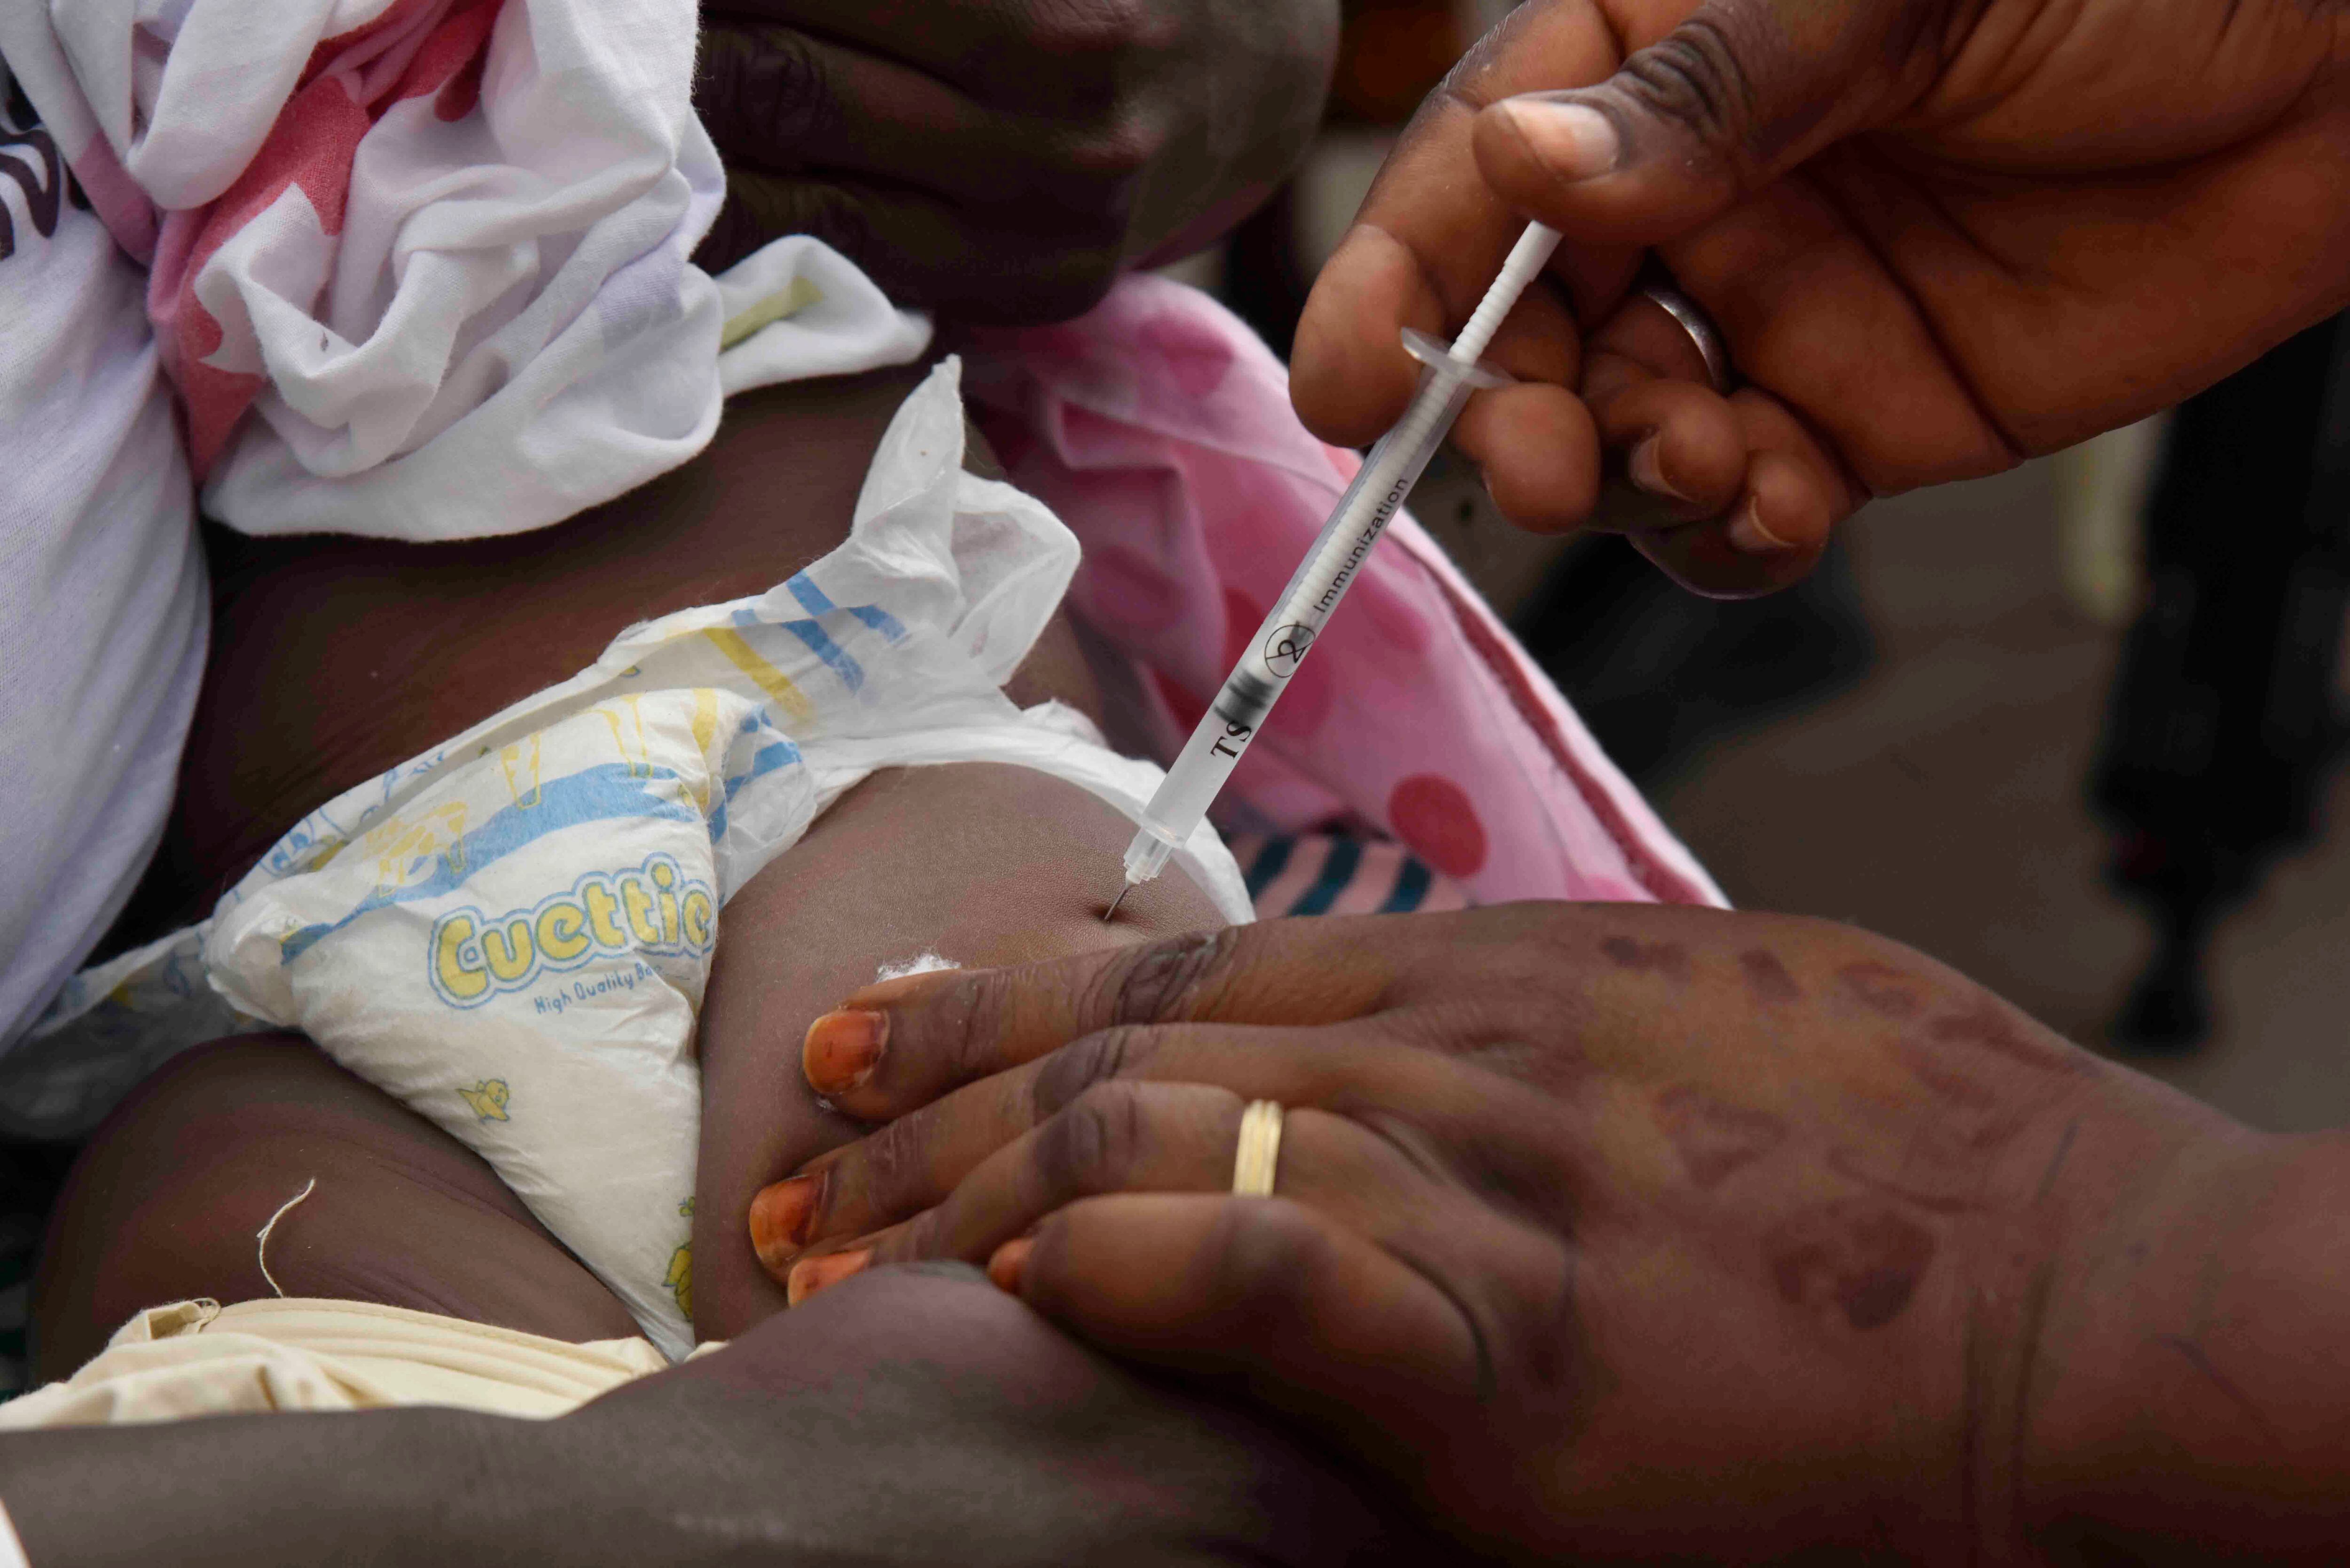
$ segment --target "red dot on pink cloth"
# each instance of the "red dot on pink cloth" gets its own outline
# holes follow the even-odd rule
[[[1183,392],[1194,398],[1205,396],[1222,383],[1234,363],[1234,349],[1210,325],[1171,312],[1153,316],[1139,328],[1139,337],[1160,358],[1171,380]]]
[[[1487,861],[1487,836],[1467,794],[1458,785],[1440,776],[1424,774],[1409,776],[1395,786],[1388,803],[1388,816],[1395,832],[1409,848],[1438,870],[1457,879],[1475,876]]]

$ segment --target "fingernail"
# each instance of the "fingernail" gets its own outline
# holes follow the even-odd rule
[[[986,1272],[991,1281],[1003,1292],[1015,1295],[1019,1293],[1026,1265],[1035,1242],[1033,1238],[1021,1238],[1007,1242],[996,1250],[988,1262]]]
[[[1727,537],[1734,548],[1750,555],[1769,555],[1792,548],[1790,543],[1772,534],[1761,521],[1758,499],[1750,496],[1727,526]]]
[[[804,1250],[816,1212],[820,1177],[797,1176],[769,1185],[754,1196],[747,1220],[754,1249],[762,1262],[771,1270],[779,1268]]]
[[[1652,434],[1634,445],[1627,461],[1627,472],[1633,484],[1645,493],[1672,501],[1684,502],[1689,499],[1667,482],[1661,472],[1659,453],[1661,435]]]
[[[1508,99],[1500,107],[1544,165],[1564,179],[1581,181],[1609,173],[1617,168],[1620,158],[1620,141],[1613,123],[1600,111],[1584,104],[1534,96]]]
[[[857,1089],[870,1078],[885,1048],[889,1022],[885,1013],[856,1009],[841,1009],[822,1015],[810,1025],[804,1043],[804,1072],[808,1084],[819,1094],[837,1095]]]
[[[871,1250],[868,1248],[806,1258],[793,1266],[786,1281],[787,1304],[796,1306],[808,1297],[861,1272],[870,1262]]]

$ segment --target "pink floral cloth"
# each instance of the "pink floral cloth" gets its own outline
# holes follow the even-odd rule
[[[1125,279],[1097,309],[1075,323],[997,336],[973,356],[965,380],[974,416],[1018,485],[1047,502],[1079,535],[1087,553],[1070,596],[1075,612],[1138,664],[1161,760],[1171,759],[1360,464],[1358,457],[1312,438],[1290,409],[1285,369],[1242,322],[1200,291],[1152,276]],[[1723,896],[1598,747],[1572,709],[1434,543],[1407,514],[1399,516],[1243,762],[1215,815],[1229,832],[1369,828],[1398,840],[1481,902],[1535,898],[1723,905]]]

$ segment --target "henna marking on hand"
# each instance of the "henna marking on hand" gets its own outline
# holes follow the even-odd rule
[[[1780,1296],[1792,1304],[1816,1309],[1834,1304],[1854,1330],[1867,1331],[1889,1324],[1905,1311],[1938,1248],[1932,1233],[1899,1213],[1877,1203],[1842,1199],[1800,1211],[1776,1225],[1764,1236],[1764,1260]]]
[[[1845,985],[1864,1005],[1890,1019],[1908,1020],[1916,1016],[1923,1006],[1923,993],[1914,976],[1893,966],[1872,961],[1845,965],[1836,972]]]
[[[1984,998],[1965,1012],[1936,1020],[1929,1027],[1929,1036],[1943,1044],[1975,1045],[2039,1071],[2073,1075],[2082,1071],[2085,1064],[2070,1055],[2031,1040],[1997,1004]]]
[[[1144,1023],[1188,1017],[1201,992],[1206,992],[1223,968],[1232,948],[1232,933],[1246,929],[1236,927],[1219,931],[1194,933],[1157,942],[1137,950],[1127,962],[1114,965],[1104,978],[1117,986],[1110,1016],[1116,1023]]]
[[[1773,1151],[1787,1139],[1787,1128],[1783,1119],[1773,1113],[1731,1103],[1695,1085],[1677,1085],[1662,1090],[1656,1097],[1654,1117],[1678,1153],[1692,1183],[1701,1190],[1711,1190],[1738,1169]]]
[[[2075,1117],[2067,1124],[2034,1194],[2033,1202],[2035,1206],[2046,1199],[2061,1169],[2067,1161],[2080,1127],[2080,1119]]]
[[[1675,979],[1685,979],[1688,972],[1688,957],[1684,949],[1673,943],[1643,943],[1632,938],[1619,935],[1605,939],[1600,945],[1604,955],[1618,969],[1638,972],[1659,972]]]
[[[1765,1005],[1789,1003],[1802,1000],[1803,992],[1783,962],[1770,950],[1758,948],[1741,952],[1740,961],[1748,991],[1757,1002]]]
[[[2242,1413],[2272,1442],[2277,1441],[2280,1435],[2272,1423],[2243,1390],[2219,1370],[2195,1339],[2184,1335],[2162,1334],[2156,1336],[2158,1342],[2179,1355],[2207,1381]]]

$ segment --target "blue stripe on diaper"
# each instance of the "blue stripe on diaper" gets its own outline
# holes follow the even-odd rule
[[[788,579],[785,586],[798,602],[813,615],[820,616],[837,607],[833,600],[801,572]]]
[[[775,623],[763,622],[754,612],[746,609],[735,611],[732,619],[738,628],[756,628],[772,624],[795,636],[825,663],[851,692],[860,691],[865,678],[861,666],[835,642],[816,620],[795,620]],[[830,601],[810,584],[807,592],[829,607]]]
[[[730,805],[741,789],[758,779],[798,763],[802,754],[790,741],[779,741],[763,747],[753,755],[750,765],[743,773],[728,777],[724,783],[723,798],[718,802],[709,819],[709,837],[713,846],[723,838],[727,829]]]
[[[795,620],[782,623],[782,628],[796,637],[828,667],[851,692],[860,691],[865,679],[863,670],[857,661],[837,645],[817,622],[811,620]]]
[[[902,624],[886,611],[872,606],[848,607],[847,613],[869,628],[880,632],[893,644],[903,640],[907,631]]]
[[[789,578],[785,586],[799,603],[813,615],[819,617],[841,609],[869,628],[879,631],[893,644],[905,639],[906,629],[901,622],[886,611],[871,605],[841,607],[803,573]],[[745,612],[738,612],[738,622],[747,619]]]
[[[336,921],[307,926],[282,939],[281,962],[289,964],[319,941],[373,910],[452,891],[471,875],[549,834],[588,823],[631,817],[694,821],[699,815],[692,808],[654,794],[650,786],[659,782],[678,780],[674,771],[654,766],[649,775],[622,763],[607,763],[542,784],[534,805],[503,808],[438,857],[439,864],[431,877],[398,888],[379,888],[348,915]]]

